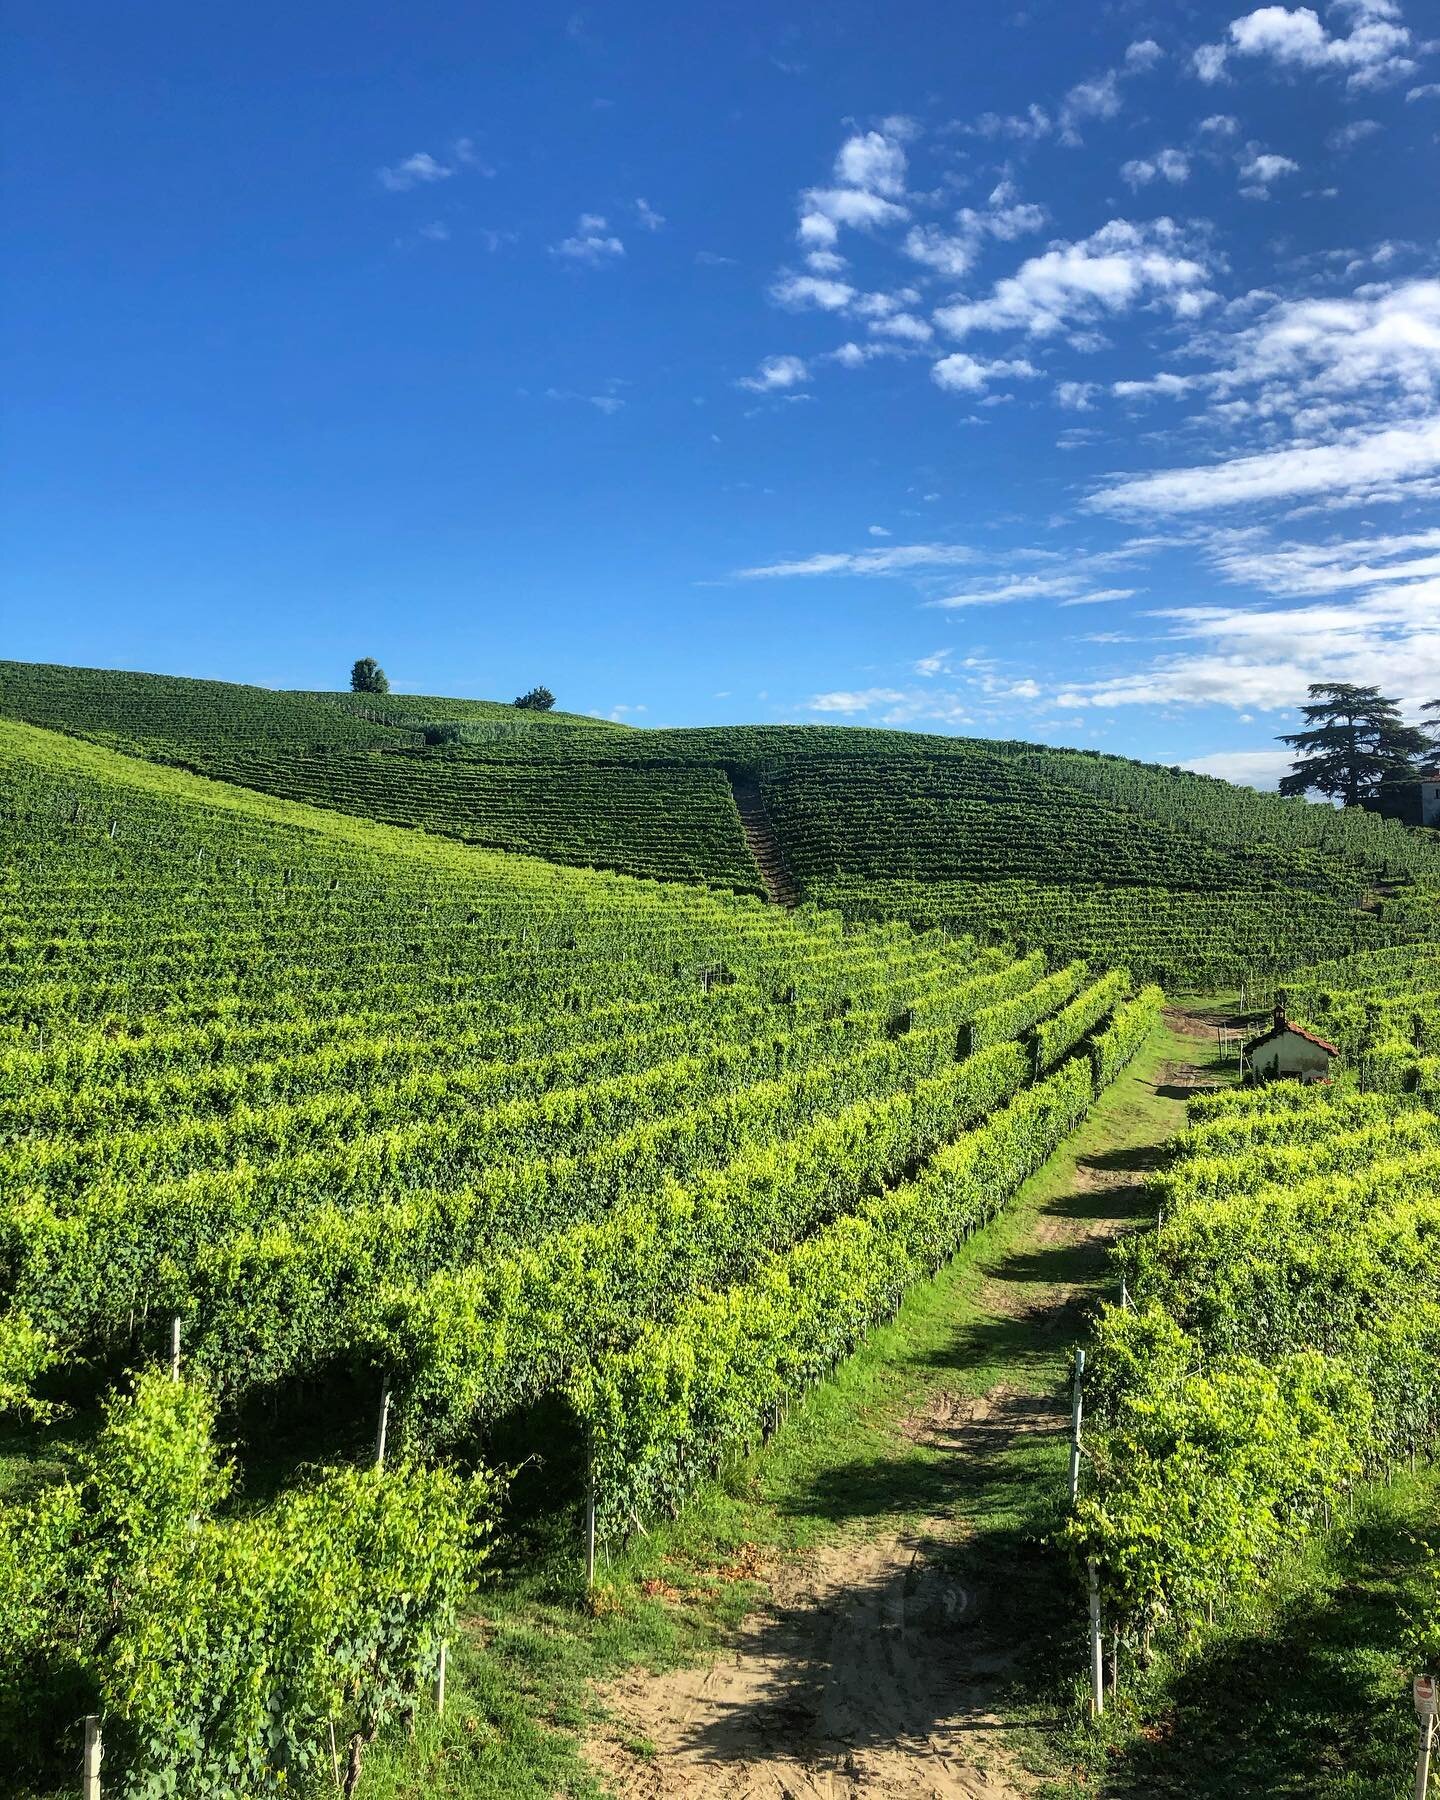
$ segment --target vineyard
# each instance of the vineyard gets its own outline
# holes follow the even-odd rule
[[[1123,1239],[1124,1304],[1102,1308],[1088,1369],[1085,1478],[1062,1542],[1094,1579],[1120,1678],[1159,1642],[1262,1590],[1286,1555],[1332,1520],[1355,1485],[1430,1451],[1440,1419],[1434,1197],[1440,1189],[1440,858],[1425,834],[1103,756],[813,727],[642,733],[592,720],[426,697],[278,694],[215,683],[0,665],[0,943],[0,1744],[34,1796],[61,1793],[87,1717],[103,1721],[108,1795],[355,1792],[373,1746],[396,1740],[443,1691],[445,1650],[488,1567],[514,1568],[535,1530],[617,1554],[770,1439],[789,1410],[998,1217],[1142,1050],[1162,1015],[1162,978],[1202,990],[1241,980],[1343,1050],[1338,1085],[1202,1094],[1151,1190],[1158,1226]],[[739,783],[772,834],[801,905],[772,905],[735,805]]]
[[[1195,1645],[1195,1633],[1255,1599],[1288,1558],[1348,1512],[1356,1489],[1435,1458],[1440,1424],[1440,1275],[1433,1250],[1440,1227],[1440,1111],[1435,1110],[1440,962],[1432,950],[1386,949],[1315,965],[1286,984],[1288,1010],[1343,1046],[1346,1070],[1336,1085],[1223,1088],[1190,1101],[1188,1123],[1152,1184],[1156,1225],[1126,1240],[1115,1256],[1123,1300],[1102,1306],[1084,1382],[1089,1421],[1078,1501],[1065,1535],[1103,1611],[1113,1685],[1146,1667],[1158,1641]],[[1434,1661],[1436,1619],[1432,1609],[1397,1624],[1396,1652],[1420,1670]]]
[[[992,944],[1042,950],[1050,961],[1126,965],[1138,979],[1194,988],[1271,983],[1298,964],[1435,938],[1428,886],[1440,881],[1440,849],[1430,836],[1366,814],[1266,796],[1203,777],[1089,752],[851,728],[784,726],[638,731],[571,714],[528,714],[490,702],[401,695],[290,694],[162,677],[0,663],[0,713],[273,795],[568,865],[760,895],[765,884],[738,817],[732,783],[758,784],[789,883],[803,899],[859,923],[899,919]]]
[[[6,858],[0,1102],[0,1396],[11,1419],[0,1547],[0,1732],[36,1782],[71,1762],[81,1714],[104,1714],[109,1773],[121,1793],[271,1791],[331,1772],[331,1732],[353,1788],[369,1741],[419,1704],[464,1591],[506,1515],[486,1454],[543,1415],[555,1468],[589,1480],[602,1544],[674,1509],[728,1452],[762,1438],[790,1397],[821,1375],[1007,1201],[1138,1049],[1159,1013],[1158,990],[1132,991],[1129,978],[898,925],[847,927],[834,915],[487,852],[225,786],[23,724],[0,725]],[[303,1447],[255,1505],[249,1461],[276,1434]],[[367,1470],[382,1415],[388,1459]]]

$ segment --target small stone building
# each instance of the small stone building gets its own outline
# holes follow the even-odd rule
[[[1383,782],[1371,809],[1404,824],[1440,829],[1440,765],[1406,777]]]
[[[1282,1011],[1278,1009],[1271,1029],[1244,1045],[1244,1066],[1248,1080],[1295,1079],[1307,1084],[1328,1081],[1340,1053],[1338,1047],[1286,1019]]]

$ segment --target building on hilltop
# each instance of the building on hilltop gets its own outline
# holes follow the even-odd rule
[[[1384,817],[1396,819],[1402,824],[1440,829],[1440,765],[1384,781],[1369,808]]]
[[[1277,1006],[1271,1028],[1243,1045],[1242,1065],[1247,1081],[1266,1081],[1278,1079],[1296,1079],[1306,1084],[1328,1081],[1340,1052],[1338,1047],[1288,1020],[1282,1006]]]

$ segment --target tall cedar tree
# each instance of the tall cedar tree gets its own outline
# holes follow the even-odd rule
[[[362,693],[385,694],[389,692],[389,683],[384,671],[373,657],[365,657],[356,660],[352,668],[350,684],[352,692]]]
[[[1425,704],[1422,708],[1422,713],[1434,716],[1425,720],[1424,727],[1428,734],[1429,745],[1432,750],[1440,751],[1440,698]]]
[[[1343,683],[1310,684],[1311,703],[1301,709],[1310,729],[1282,736],[1282,741],[1301,752],[1290,773],[1280,780],[1280,794],[1292,797],[1313,789],[1354,806],[1376,795],[1383,779],[1407,773],[1427,748],[1425,733],[1402,722],[1395,701],[1382,696],[1377,688]]]

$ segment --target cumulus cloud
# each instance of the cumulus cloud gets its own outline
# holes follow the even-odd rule
[[[752,391],[764,393],[779,392],[793,389],[809,381],[809,370],[805,361],[798,356],[785,354],[765,358],[754,375],[741,378],[737,385]]]
[[[832,279],[810,275],[803,276],[785,275],[771,287],[771,297],[779,304],[791,310],[802,310],[811,307],[829,311],[843,310],[855,297],[855,289],[848,284]]]
[[[894,198],[903,196],[907,164],[906,152],[894,138],[872,130],[849,138],[842,146],[836,158],[834,171],[836,182]]]
[[[404,192],[418,185],[429,184],[452,177],[456,171],[452,165],[444,164],[427,152],[418,152],[393,165],[381,168],[377,173],[379,184],[389,192]]]
[[[1188,180],[1190,173],[1190,159],[1184,152],[1173,148],[1162,148],[1149,157],[1129,160],[1121,166],[1121,176],[1134,190],[1160,179],[1178,186]]]
[[[1253,58],[1285,70],[1344,74],[1352,88],[1374,88],[1399,79],[1415,70],[1411,33],[1401,22],[1396,0],[1336,0],[1332,10],[1346,19],[1351,27],[1347,34],[1331,34],[1312,7],[1264,6],[1231,21],[1221,43],[1203,46],[1195,54],[1194,68],[1204,81],[1220,80],[1231,57]]]
[[[1042,228],[1048,216],[1043,205],[1022,201],[1013,183],[1004,179],[991,191],[985,208],[963,208],[955,215],[952,227],[928,224],[911,227],[903,243],[904,253],[913,260],[952,278],[959,278],[969,271],[987,238],[1008,243]]]
[[[1287,156],[1263,151],[1257,145],[1250,145],[1240,165],[1241,193],[1246,197],[1268,199],[1270,185],[1282,177],[1299,172],[1299,164]]]
[[[932,364],[931,376],[937,385],[949,392],[976,394],[983,392],[993,382],[1003,378],[1026,379],[1036,378],[1040,372],[1025,359],[980,359],[962,352],[955,352]]]
[[[1014,275],[1000,280],[984,300],[954,302],[935,311],[935,323],[956,338],[977,330],[1017,329],[1038,337],[1050,336],[1075,323],[1085,323],[1126,311],[1144,299],[1166,303],[1180,316],[1188,316],[1208,301],[1205,262],[1189,248],[1183,233],[1168,217],[1142,224],[1114,219],[1088,238],[1075,243],[1060,242],[1022,264]]]
[[[1164,56],[1164,52],[1161,47],[1155,40],[1147,38],[1133,42],[1127,47],[1125,55],[1125,65],[1128,70],[1138,73],[1147,72],[1157,66]]]
[[[1073,146],[1083,142],[1079,127],[1090,120],[1108,120],[1116,116],[1122,108],[1117,73],[1111,70],[1098,77],[1078,83],[1068,91],[1061,106],[1059,116],[1059,133],[1061,142]]]
[[[624,244],[610,229],[605,216],[589,213],[580,215],[575,233],[551,246],[551,254],[568,261],[595,266],[600,266],[623,257],[625,253]]]

